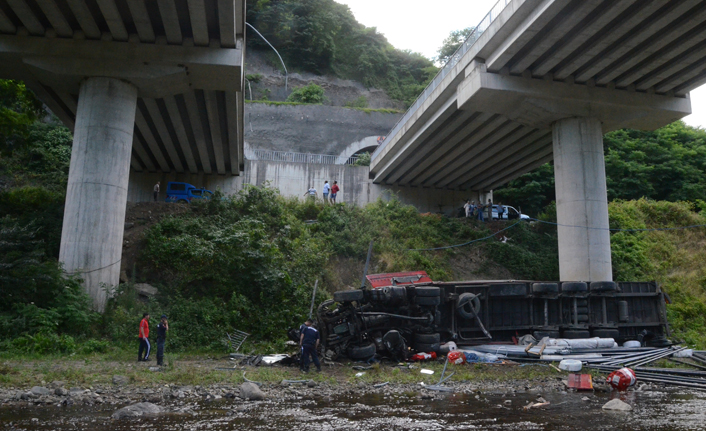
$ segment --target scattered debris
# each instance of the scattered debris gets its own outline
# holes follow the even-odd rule
[[[246,372],[244,371],[242,376],[246,383],[250,383],[254,384],[258,386],[262,386],[262,383],[260,382],[252,381],[246,378],[245,376]]]
[[[362,372],[359,372],[355,374],[355,377],[361,377],[366,373]]]
[[[419,371],[423,374],[432,375],[434,374],[434,371],[429,369],[422,369]]]
[[[561,370],[568,371],[579,372],[582,368],[582,363],[580,360],[570,359],[566,359],[561,361],[558,368]]]
[[[591,391],[594,389],[592,380],[592,376],[589,374],[569,374],[567,381],[568,383],[567,387],[580,391]]]
[[[532,402],[522,408],[525,410],[530,410],[530,409],[546,407],[546,406],[550,405],[550,402],[542,402],[532,403]]]
[[[636,377],[635,373],[632,369],[628,368],[622,368],[618,370],[611,373],[608,377],[606,381],[608,383],[615,389],[619,391],[625,391],[630,387],[635,385],[636,381]]]

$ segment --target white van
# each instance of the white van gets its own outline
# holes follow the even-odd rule
[[[502,220],[513,220],[517,219],[528,220],[530,217],[527,215],[522,213],[513,207],[505,205],[502,205],[504,209],[502,216]],[[493,205],[492,216],[493,220],[499,220],[498,213],[498,205]]]

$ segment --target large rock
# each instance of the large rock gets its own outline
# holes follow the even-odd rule
[[[113,419],[117,419],[132,418],[138,417],[155,415],[160,413],[163,411],[161,407],[151,403],[143,402],[128,406],[127,406],[115,412],[112,416]]]
[[[128,384],[129,382],[129,378],[125,376],[119,375],[114,375],[112,378],[112,383],[119,386],[123,386]]]
[[[134,287],[137,294],[144,297],[151,297],[155,296],[158,292],[157,288],[149,284],[145,283],[135,283]]]
[[[608,402],[604,405],[603,405],[602,409],[616,411],[631,411],[632,407],[628,404],[618,399],[613,399]]]
[[[33,395],[38,396],[47,395],[49,395],[53,392],[48,389],[44,387],[36,386],[34,386],[30,391]]]
[[[240,394],[241,398],[248,400],[264,400],[266,396],[262,390],[255,384],[250,382],[246,382],[240,385]]]

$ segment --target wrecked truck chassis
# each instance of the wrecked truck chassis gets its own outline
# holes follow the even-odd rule
[[[376,354],[394,356],[386,337],[396,330],[404,340],[404,346],[414,351],[439,351],[442,343],[453,341],[460,345],[469,345],[493,342],[510,342],[528,333],[539,339],[545,337],[574,339],[592,337],[613,338],[620,343],[629,340],[640,340],[644,345],[661,346],[669,343],[664,294],[655,282],[548,282],[514,281],[430,282],[395,284],[395,277],[390,277],[393,284],[389,286],[334,292],[334,300],[320,304],[317,315],[324,355],[332,359],[343,356],[359,360],[368,359]]]

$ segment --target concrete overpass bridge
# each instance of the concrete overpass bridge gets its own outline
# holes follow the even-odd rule
[[[74,132],[74,138],[67,193],[60,257],[68,272],[81,274],[98,310],[104,308],[106,293],[101,285],[118,285],[129,172],[238,175],[243,167],[243,79],[245,0],[1,0],[0,5],[0,78],[21,80]]]
[[[619,128],[656,129],[690,114],[689,91],[706,82],[706,0],[500,0],[391,132],[372,156],[371,177],[375,183],[427,188],[482,191],[496,188],[544,163],[555,160],[558,223],[586,228],[559,227],[560,272],[562,280],[612,280],[603,143],[602,134]]]

